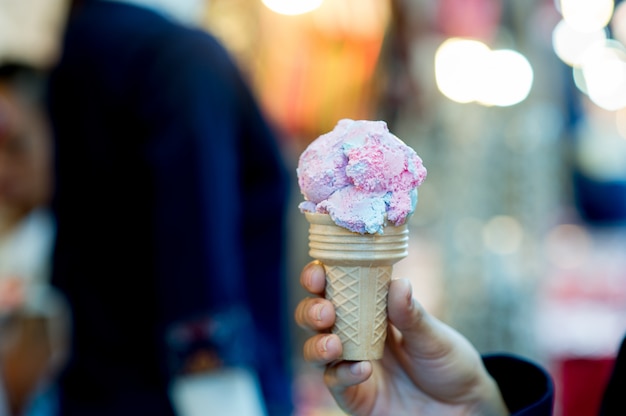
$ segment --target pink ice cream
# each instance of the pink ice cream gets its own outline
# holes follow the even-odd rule
[[[306,200],[299,205],[301,212],[314,212],[328,214],[337,225],[362,234],[382,233],[385,224],[402,225],[414,210],[417,203],[417,188],[425,179],[427,172],[416,152],[389,131],[385,121],[373,121],[342,119],[331,132],[322,135],[310,144],[300,157],[297,172],[300,189]]]

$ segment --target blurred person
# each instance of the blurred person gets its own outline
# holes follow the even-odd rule
[[[22,253],[18,251],[17,244],[9,244],[9,239],[13,242],[18,234],[34,234],[39,230],[45,230],[46,237],[40,245],[44,246],[49,243],[53,220],[47,209],[52,187],[50,137],[45,112],[42,106],[42,75],[35,69],[23,64],[4,63],[0,68],[0,236],[3,249],[0,255],[0,272],[5,273],[12,267],[29,267],[26,261],[21,261]],[[37,269],[27,273],[28,279],[43,281],[46,277],[45,262],[40,262]],[[45,251],[44,247],[38,247],[38,251]]]
[[[334,324],[335,312],[332,303],[323,298],[325,289],[325,272],[321,263],[315,261],[304,267],[300,277],[301,285],[314,296],[303,300],[296,307],[295,319],[301,327],[316,332],[304,343],[304,359],[325,368],[324,381],[336,401],[347,414],[362,416],[387,415],[480,415],[549,416],[553,414],[554,389],[553,382],[547,371],[535,363],[513,354],[492,354],[481,356],[469,341],[449,326],[427,313],[413,296],[409,279],[394,279],[390,286],[388,304],[390,325],[382,361],[340,361],[342,347],[339,337],[328,332]],[[604,392],[598,415],[626,415],[626,339],[622,344],[616,358],[612,374]]]
[[[184,374],[209,374],[225,368],[249,368],[258,378],[267,415],[290,415],[292,407],[283,258],[286,175],[277,138],[263,116],[247,84],[224,48],[209,33],[193,27],[204,2],[198,1],[119,1],[85,0],[74,3],[65,32],[61,57],[49,80],[49,106],[55,141],[56,191],[53,205],[58,227],[52,280],[70,302],[74,328],[70,361],[60,380],[61,415],[174,415],[176,410],[169,395],[172,383]]]
[[[42,99],[43,72],[26,64],[5,62],[0,69],[0,414],[19,415],[52,415],[54,411],[54,380],[64,361],[68,319],[64,301],[49,284],[49,269],[54,231],[54,222],[48,208],[52,182],[50,134]]]

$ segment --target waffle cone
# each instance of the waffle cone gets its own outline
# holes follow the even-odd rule
[[[387,331],[387,295],[392,273],[393,265],[407,255],[408,239],[408,229],[406,225],[385,227],[383,234],[359,234],[337,226],[327,214],[304,213],[310,224],[309,233],[309,254],[323,263],[326,274],[326,298],[333,303],[336,313],[336,321],[332,331],[340,337],[343,347],[342,360],[370,360],[382,358]]]

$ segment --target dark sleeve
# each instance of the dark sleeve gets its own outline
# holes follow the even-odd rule
[[[626,339],[623,340],[618,353],[610,379],[604,393],[601,406],[600,415],[604,416],[613,415],[622,415],[626,414],[626,400],[624,400],[624,393],[626,390]]]
[[[550,375],[543,369],[531,362],[516,356],[503,354],[483,356],[483,361],[487,370],[497,383],[506,404],[512,416],[549,416],[553,414],[554,387]]]

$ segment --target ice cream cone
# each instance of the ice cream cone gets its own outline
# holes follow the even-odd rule
[[[326,273],[326,298],[331,300],[336,310],[336,321],[332,331],[340,337],[343,347],[342,360],[366,360],[381,359],[387,332],[387,296],[392,273],[393,264],[406,257],[408,244],[408,225],[385,227],[383,234],[360,234],[336,225],[328,214],[304,213],[310,224],[309,233],[309,254],[323,263]]]

